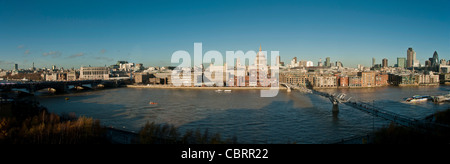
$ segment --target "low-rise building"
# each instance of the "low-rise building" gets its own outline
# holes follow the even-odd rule
[[[279,75],[279,79],[280,83],[285,83],[294,84],[300,86],[312,87],[312,84],[314,80],[314,76],[316,76],[312,73],[305,73],[299,72],[292,71],[288,72],[281,72]]]
[[[446,74],[442,74],[438,75],[440,76],[440,82],[441,84],[450,85],[450,73],[444,73]]]
[[[81,67],[80,71],[80,75],[79,79],[84,80],[108,80],[110,72],[109,67]]]
[[[79,77],[79,73],[75,71],[70,71],[72,72],[68,72],[67,75],[67,80],[69,81],[73,81],[78,79]]]
[[[442,73],[450,73],[450,65],[440,65],[439,68],[439,72]]]
[[[0,77],[4,77],[9,75],[12,73],[5,71],[0,71]]]
[[[347,76],[337,76],[338,86],[341,87],[348,87],[349,85],[349,77]]]
[[[439,80],[439,75],[434,75],[431,73],[429,74],[424,74],[418,75],[418,84],[421,85],[438,85],[440,81]]]
[[[379,75],[375,75],[375,86],[385,86],[389,85],[388,78],[389,80],[389,78],[388,74],[377,74]]]
[[[134,75],[134,79],[136,84],[145,84],[149,83],[150,75],[147,73],[135,73]]]
[[[348,77],[349,83],[348,81],[348,86],[352,88],[355,87],[362,87],[362,81],[361,76],[350,76]]]
[[[58,73],[44,73],[42,74],[41,75],[42,79],[45,81],[57,81],[58,79]]]
[[[361,76],[361,87],[374,87],[375,85],[375,72],[358,72],[358,76]]]
[[[171,76],[171,72],[161,72],[159,73],[155,73],[154,75],[156,79],[155,78],[156,82],[158,78],[160,82],[160,84],[167,85],[173,85],[172,83]]]
[[[412,74],[389,74],[389,82],[391,85],[400,86],[407,86],[418,85],[418,77],[416,75]]]
[[[315,76],[314,78],[314,82],[313,87],[318,88],[333,88],[337,87],[337,85],[336,76],[324,75],[326,76]]]

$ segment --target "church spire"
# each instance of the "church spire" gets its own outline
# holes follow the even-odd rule
[[[260,46],[259,51],[262,51],[261,47],[261,43]]]

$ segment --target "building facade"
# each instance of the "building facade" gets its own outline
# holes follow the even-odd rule
[[[362,82],[361,84],[362,79],[361,81],[361,76],[350,76],[348,77],[349,83],[348,81],[348,86],[352,88],[353,87],[362,87]]]
[[[416,53],[411,47],[407,49],[407,64],[406,66],[407,68],[414,67],[416,62]]]
[[[79,79],[82,80],[108,80],[110,72],[109,67],[81,67],[80,71],[80,75]]]
[[[347,76],[337,76],[338,87],[348,87],[349,85],[349,77]]]
[[[397,67],[402,68],[406,68],[406,58],[400,57],[398,57],[397,60]]]
[[[444,74],[440,74],[440,82],[441,84],[450,85],[450,73],[446,73]]]
[[[375,75],[375,86],[385,86],[389,85],[388,81],[389,77],[387,74],[377,74],[379,75]]]
[[[314,78],[314,74],[310,73],[292,72],[283,72],[279,74],[279,79],[281,83],[287,83],[297,85],[299,86],[312,87],[313,82]]]
[[[440,81],[439,80],[439,75],[427,74],[429,75],[425,74],[420,74],[422,75],[418,75],[418,84],[421,85],[438,85]]]
[[[73,81],[78,79],[79,77],[79,73],[75,71],[70,71],[72,72],[68,72],[67,75],[67,80],[69,81]]]
[[[358,76],[362,77],[361,78],[361,87],[374,87],[375,85],[375,72],[358,72]]]
[[[325,63],[325,67],[331,67],[330,57],[326,57]]]
[[[418,85],[418,79],[416,75],[412,74],[389,74],[389,82],[391,85],[400,86],[405,86]]]
[[[135,73],[134,76],[135,83],[140,84],[145,84],[149,83],[150,75],[151,74],[145,73]],[[154,82],[156,82],[155,80]]]
[[[383,68],[388,67],[388,59],[384,58],[383,60],[382,58],[382,66]]]
[[[337,83],[336,76],[330,75],[326,75],[322,76],[315,76],[314,78],[313,87],[316,88],[335,88],[337,87]]]

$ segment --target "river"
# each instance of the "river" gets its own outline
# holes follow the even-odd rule
[[[332,112],[333,107],[328,99],[315,95],[302,93],[294,91],[289,93],[282,89],[276,97],[266,98],[259,97],[260,90],[234,90],[230,93],[218,93],[213,90],[134,88],[116,88],[109,89],[60,95],[52,95],[40,92],[37,96],[41,104],[48,108],[50,112],[60,113],[74,113],[78,116],[82,115],[101,120],[102,124],[108,126],[136,132],[147,122],[166,123],[174,125],[182,131],[189,129],[207,129],[212,133],[220,133],[222,137],[229,138],[236,136],[239,143],[328,143],[355,136],[364,135],[390,123],[382,118],[375,118],[366,113],[340,103],[338,112]],[[325,89],[320,91],[332,93],[345,93],[354,100],[369,102],[393,112],[417,119],[422,119],[435,112],[450,108],[450,103],[438,104],[428,102],[411,104],[402,102],[403,98],[410,97],[414,95],[437,95],[450,93],[450,86],[436,86],[432,87],[409,87],[405,88],[397,87],[370,88],[358,89]],[[158,104],[148,104],[154,101]],[[66,97],[71,99],[65,101]]]

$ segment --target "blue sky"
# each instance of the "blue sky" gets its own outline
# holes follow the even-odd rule
[[[241,1],[225,0],[135,1],[106,0],[102,1],[74,0],[55,1],[47,0],[0,0],[0,68],[12,69],[14,63],[18,63],[20,68],[29,68],[34,61],[36,67],[50,67],[54,65],[66,68],[78,68],[83,65],[101,66],[114,64],[119,60],[158,66],[170,65],[171,54],[178,50],[185,50],[193,54],[193,42],[203,42],[203,51],[217,50],[224,55],[226,50],[258,50],[259,46],[268,51],[279,51],[282,61],[288,62],[294,57],[303,60],[312,60],[316,65],[319,58],[331,57],[331,61],[342,61],[344,65],[354,67],[359,63],[370,67],[372,56],[380,63],[382,58],[387,58],[390,65],[396,64],[396,57],[406,57],[407,47],[413,47],[422,65],[436,50],[441,58],[450,59],[450,0],[425,0],[421,1],[409,0],[386,1],[382,0],[357,0],[353,1],[323,0],[277,1],[251,0]]]

